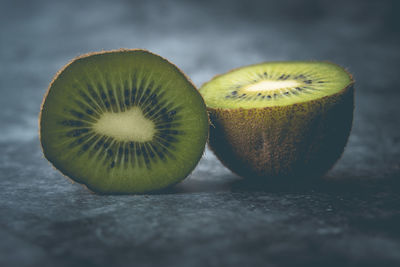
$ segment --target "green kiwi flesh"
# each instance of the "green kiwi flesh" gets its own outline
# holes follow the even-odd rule
[[[199,88],[208,108],[211,123],[210,130],[209,145],[219,159],[234,172],[244,177],[280,177],[309,178],[322,176],[330,169],[342,154],[352,126],[354,103],[354,82],[351,76],[342,68],[334,64],[325,62],[304,62],[271,62],[243,67],[216,77]]]
[[[195,167],[202,155],[208,135],[208,118],[204,101],[194,86],[176,66],[159,56],[144,50],[116,50],[89,54],[76,58],[59,72],[50,85],[42,105],[40,116],[40,139],[45,157],[59,170],[74,181],[85,185],[93,192],[121,194],[143,193],[163,189],[184,179]]]

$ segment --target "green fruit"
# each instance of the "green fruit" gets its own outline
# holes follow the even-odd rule
[[[350,74],[337,65],[324,62],[271,62],[240,68],[216,77],[202,86],[200,92],[205,100],[209,112],[211,124],[210,130],[209,145],[223,164],[239,175],[245,177],[319,177],[329,170],[342,154],[351,129],[353,117],[353,88],[354,82]]]
[[[45,157],[65,175],[98,193],[142,193],[162,189],[183,180],[195,167],[202,155],[208,135],[208,117],[203,99],[191,82],[178,68],[162,57],[143,50],[117,50],[88,54],[75,59],[60,71],[51,83],[42,105],[40,117],[40,139]]]

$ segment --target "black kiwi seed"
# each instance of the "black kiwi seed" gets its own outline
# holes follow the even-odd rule
[[[106,148],[111,144],[108,142],[104,142],[103,147]]]
[[[141,100],[140,102],[146,105],[152,102],[152,100],[157,99],[158,101],[158,97],[156,93],[151,92],[147,90],[146,90],[143,95],[142,94]],[[154,98],[153,96],[154,93]]]
[[[128,88],[125,88],[124,91],[124,95],[126,98],[130,96],[129,95],[130,92]]]
[[[110,89],[108,89],[108,94],[110,98],[113,97],[113,91]]]
[[[143,112],[146,114],[150,112],[151,108],[152,107],[146,106],[148,107],[144,108]]]
[[[137,147],[136,145],[136,150],[135,148],[136,151],[136,153],[139,157],[141,155],[142,151],[141,152],[141,147],[140,142]]]
[[[167,142],[163,139],[160,139],[159,143],[161,144],[166,148],[170,148],[171,146],[171,144]]]
[[[156,104],[158,102],[157,97],[157,95],[156,94],[152,94],[150,97],[150,100],[152,101],[150,101],[152,105]]]
[[[90,95],[94,98],[96,98],[96,94],[94,90],[93,91],[93,87],[89,84],[86,84],[86,88],[87,88]]]
[[[170,117],[167,116],[169,115],[164,114],[163,117],[162,117],[165,122],[171,122],[175,119],[174,118]]]
[[[270,99],[272,98],[271,95],[268,95],[267,98]]]
[[[232,91],[231,94],[233,95],[237,95],[237,91]]]
[[[260,96],[261,94],[262,93],[258,93],[257,96]]]
[[[94,148],[95,148],[97,151],[100,147],[104,142],[104,138],[102,138],[96,143]]]
[[[146,147],[148,152],[148,156],[153,160],[155,160],[155,155],[153,151],[147,146]]]
[[[77,89],[80,96],[84,98],[84,99],[88,104],[92,102],[90,98],[86,95],[87,94],[80,89]],[[75,86],[74,88],[76,88]]]
[[[154,108],[152,111],[151,109],[148,113],[148,114],[151,118],[154,114],[155,112]]]
[[[99,103],[100,101],[98,95],[90,84],[87,84],[87,88],[89,92],[89,93],[96,102]]]
[[[172,143],[173,142],[177,142],[178,140],[172,136],[170,135],[165,135],[164,139],[167,141]]]
[[[303,90],[299,87],[294,88],[299,91],[301,91]]]
[[[80,107],[78,108],[85,109],[86,105],[81,102],[80,100],[75,100],[75,103]]]
[[[131,153],[129,153],[131,156],[131,162],[134,163],[135,162],[136,152],[135,154],[136,150],[137,149],[133,149],[129,151]]]
[[[152,145],[152,147],[153,149],[161,160],[164,161],[166,160],[166,158],[164,154],[164,153],[159,150],[158,150],[156,146]]]
[[[84,129],[78,129],[71,131],[67,133],[67,136],[72,137],[78,137],[82,135],[84,133],[86,133],[90,130],[86,128],[82,128]]]
[[[154,161],[155,155],[149,144],[146,144],[146,147],[148,151],[149,156],[150,156]]]
[[[84,122],[76,120],[65,120],[60,123],[65,126],[77,127],[84,126],[85,124]]]
[[[152,79],[150,83],[147,87],[147,90],[145,90],[150,92],[148,93],[145,94],[149,94],[152,90],[154,87],[154,82]]]
[[[167,124],[158,125],[157,124],[156,129],[164,129],[165,128],[166,129],[171,127],[171,123],[165,123]]]
[[[84,142],[87,138],[87,136],[85,136],[80,138],[77,140],[78,145],[79,144],[85,143]]]
[[[304,82],[308,84],[311,84],[312,82],[312,80],[305,80]]]
[[[167,129],[163,130],[161,130],[160,133],[165,134],[170,134],[171,132],[171,130]]]
[[[144,160],[147,168],[150,169],[150,162],[147,151],[145,148],[145,146],[141,146],[141,149]]]
[[[138,160],[136,161],[137,163],[140,167],[142,166],[142,162],[143,160],[141,156],[140,144],[137,144],[139,145],[135,147],[134,158],[135,158]]]
[[[89,147],[89,144],[84,144],[82,147],[83,152],[84,151],[87,151]]]
[[[115,165],[115,161],[112,161],[110,165],[110,168],[113,168]]]
[[[132,88],[131,97],[131,102],[134,103],[135,103],[136,98],[136,94],[137,90],[134,86],[134,88]]]
[[[289,92],[286,92],[283,94],[288,95],[289,95]]]
[[[74,110],[70,110],[70,113],[74,116],[81,119],[84,117],[84,114],[76,111]]]
[[[140,99],[143,94],[143,89],[144,91],[143,86],[143,84],[140,84],[139,87],[136,88],[136,93],[137,97],[136,98]]]
[[[160,151],[160,149],[153,145],[152,146],[154,150],[154,152],[155,150],[158,156],[159,156],[161,160],[165,161],[166,159],[166,157],[164,153],[163,154],[164,148],[161,148],[162,151]]]
[[[115,105],[116,103],[116,101],[112,91],[110,90],[108,90],[109,97],[112,105]]]

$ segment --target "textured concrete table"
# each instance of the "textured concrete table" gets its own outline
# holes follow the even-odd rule
[[[0,266],[359,266],[400,266],[400,134],[398,69],[400,60],[397,11],[399,7],[398,1],[351,2],[347,1],[274,2],[234,1],[179,1],[167,3],[155,3],[123,1],[92,2],[88,1],[2,1],[0,15],[0,124]],[[37,117],[42,97],[50,80],[57,70],[72,58],[88,51],[121,48],[145,48],[162,55],[178,65],[199,86],[216,74],[243,65],[272,60],[329,60],[347,67],[355,76],[357,83],[354,127],[343,157],[321,182],[316,184],[288,184],[259,186],[242,181],[222,166],[208,149],[198,167],[184,182],[167,191],[154,195],[128,196],[98,196],[65,179],[43,159],[37,137]]]

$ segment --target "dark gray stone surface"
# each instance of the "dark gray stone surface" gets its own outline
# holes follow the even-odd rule
[[[400,66],[398,1],[182,1],[168,3],[119,1],[2,1],[0,11],[0,124],[0,266],[391,266],[400,266],[400,130],[398,72]],[[329,60],[344,66],[355,75],[356,82],[356,106],[353,130],[343,157],[320,183],[306,184],[254,185],[241,180],[222,166],[208,149],[198,167],[183,183],[159,194],[135,196],[101,196],[93,194],[76,184],[72,184],[46,162],[41,153],[37,135],[37,117],[43,94],[56,71],[72,58],[87,51],[121,48],[145,48],[162,55],[178,65],[199,86],[216,74],[239,66],[270,60]]]

